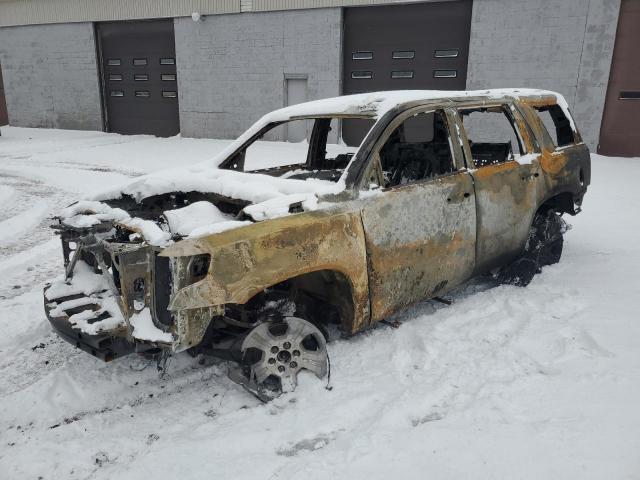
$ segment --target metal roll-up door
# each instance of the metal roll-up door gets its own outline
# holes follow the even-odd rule
[[[107,131],[125,134],[150,134],[164,137],[176,135],[180,132],[174,32],[173,20],[155,20],[151,21],[119,22],[101,23],[97,25],[98,48],[100,60]]]
[[[387,90],[422,89],[457,90],[465,89],[466,83],[472,4],[471,0],[421,3],[402,5],[346,8],[344,12],[343,79],[343,93],[348,94]],[[348,144],[358,143],[364,133],[361,126],[345,121],[343,127],[343,137]]]

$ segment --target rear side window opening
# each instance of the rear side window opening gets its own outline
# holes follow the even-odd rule
[[[524,143],[515,123],[505,106],[496,106],[463,110],[459,111],[467,137],[474,167],[478,168],[514,160],[526,154]]]
[[[538,107],[534,107],[546,129],[555,147],[558,148],[576,144],[574,133],[570,121],[565,114],[563,109],[558,104],[548,105]]]
[[[305,180],[311,178],[337,182],[359,147],[344,142],[340,134],[342,121],[348,121],[362,127],[365,135],[375,122],[371,118],[306,117],[280,122],[275,122],[264,127],[261,132],[234,154],[222,163],[218,168],[265,174],[278,177]]]

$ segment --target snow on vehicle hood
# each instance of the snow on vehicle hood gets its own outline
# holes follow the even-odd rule
[[[223,170],[200,164],[189,168],[176,168],[164,170],[140,177],[127,185],[104,191],[93,197],[93,200],[101,201],[115,199],[126,195],[130,196],[137,202],[149,197],[174,192],[185,192],[196,191],[204,193],[215,193],[230,198],[246,200],[252,203],[258,203],[278,197],[296,194],[308,194],[317,195],[338,192],[342,187],[334,182],[324,180],[312,179],[304,180],[280,178],[262,174],[240,172],[229,170]]]
[[[213,203],[206,201],[195,202],[187,206],[163,211],[167,223],[133,217],[123,209],[110,206],[103,202],[121,198],[124,194],[139,202],[149,197],[176,192],[189,192],[214,193],[225,197],[244,200],[251,204],[245,208],[245,213],[256,222],[289,214],[289,205],[298,204],[306,211],[318,209],[318,195],[338,192],[343,188],[333,182],[314,179],[304,180],[286,179],[259,174],[246,173],[200,166],[185,169],[169,169],[139,178],[130,184],[98,194],[91,200],[80,201],[64,209],[59,216],[63,224],[75,228],[88,228],[103,222],[112,222],[136,232],[148,243],[155,246],[166,246],[174,235],[189,238],[200,237],[251,224],[249,220],[238,220],[235,216],[223,213]]]

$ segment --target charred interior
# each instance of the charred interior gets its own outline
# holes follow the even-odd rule
[[[149,196],[138,201],[129,195],[123,195],[119,198],[110,200],[106,200],[103,202],[114,208],[119,208],[127,212],[133,217],[165,223],[164,212],[185,207],[197,202],[206,201],[213,204],[224,213],[235,216],[239,215],[243,208],[251,203],[247,201],[228,197],[214,193],[209,193],[194,191],[188,192],[174,192],[166,194]]]
[[[445,115],[443,111],[421,113],[410,117],[395,128],[381,149],[380,154],[380,160],[386,188],[417,182],[455,171],[455,166],[450,146],[450,136]]]
[[[328,117],[306,117],[268,124],[220,165],[220,168],[246,172],[266,174],[271,176],[303,180],[312,178],[337,182],[352,159],[358,145],[348,145],[339,137],[340,123],[347,120],[351,123],[361,124],[370,128],[374,122],[370,118],[353,116],[345,117]],[[291,158],[284,158],[278,166],[264,168],[264,159],[253,155],[252,146],[262,139],[301,147],[291,152]],[[296,130],[298,137],[292,137],[291,130]]]

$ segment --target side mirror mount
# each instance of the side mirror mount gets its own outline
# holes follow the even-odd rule
[[[231,170],[243,172],[244,170],[245,161],[246,153],[246,149],[238,152],[231,160],[229,166],[230,171]]]

